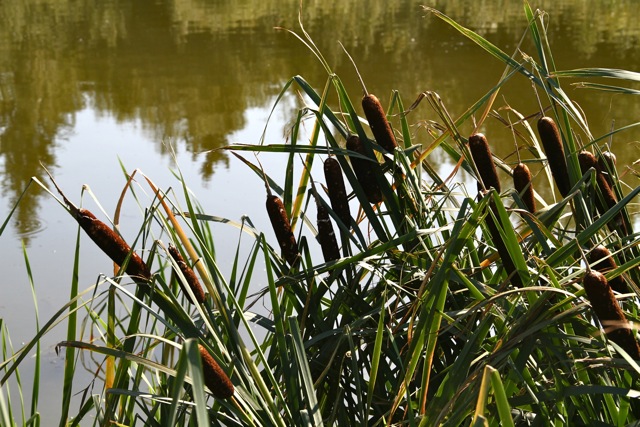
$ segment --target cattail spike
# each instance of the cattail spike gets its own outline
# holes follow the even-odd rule
[[[94,214],[85,209],[78,209],[74,216],[81,227],[86,233],[102,251],[112,259],[118,266],[122,266],[129,256],[126,271],[131,277],[146,280],[150,280],[151,274],[147,266],[144,262],[131,248],[120,235],[104,223],[96,218]]]
[[[563,197],[565,197],[569,194],[571,187],[564,150],[560,133],[557,126],[551,117],[544,116],[538,120],[537,125],[538,131],[551,171],[557,187]]]
[[[586,173],[591,168],[596,168],[596,182],[600,191],[604,203],[598,198],[595,200],[597,208],[601,215],[603,215],[617,204],[617,199],[613,191],[599,167],[597,159],[592,153],[582,149],[578,156],[582,174]],[[609,229],[619,229],[624,235],[628,234],[626,223],[621,212],[618,212],[609,224]]]
[[[187,284],[193,293],[198,303],[202,304],[205,300],[205,293],[193,269],[187,265],[182,256],[176,247],[170,244],[168,248],[169,253],[184,276]],[[178,280],[178,283],[184,293],[192,304],[195,304],[190,295],[187,291],[182,280]]]
[[[350,161],[357,179],[365,194],[368,200],[372,204],[376,204],[382,202],[382,194],[377,180],[375,174],[375,169],[376,165],[370,161],[361,158],[351,157]],[[347,138],[346,144],[346,148],[362,155],[367,155],[360,139],[357,135],[352,135]]]
[[[613,188],[614,182],[613,177],[616,170],[616,166],[617,160],[615,155],[610,151],[602,151],[598,157],[598,167],[605,177],[609,185]]]
[[[597,271],[588,271],[583,278],[583,285],[587,296],[595,313],[605,329],[607,337],[617,344],[628,354],[634,359],[640,359],[640,347],[622,309],[620,307],[604,275]]]
[[[597,169],[597,160],[595,156],[590,152],[585,150],[581,150],[578,155],[579,162],[581,170],[582,176],[591,168]]]
[[[366,94],[362,100],[362,106],[372,132],[378,144],[388,152],[392,154],[397,145],[394,135],[385,113],[379,100],[374,94]]]
[[[486,137],[480,132],[469,137],[469,147],[475,164],[485,189],[489,189],[491,187],[495,188],[498,193],[500,193],[501,188],[496,169]]]
[[[603,274],[604,274],[617,268],[617,265],[610,252],[605,246],[599,245],[591,250],[589,257],[589,264],[597,264],[595,266],[596,270]],[[628,291],[628,288],[622,276],[620,275],[608,281],[608,283],[613,290],[620,293],[624,293]]]
[[[328,157],[324,163],[324,173],[332,208],[344,225],[348,228],[350,228],[351,220],[350,210],[346,191],[342,173],[338,160],[332,157]]]
[[[96,218],[94,214],[88,210],[79,208],[70,201],[62,191],[49,171],[44,168],[52,183],[63,199],[71,214],[85,232],[109,258],[121,268],[128,256],[128,261],[126,269],[126,273],[136,280],[141,280],[148,281],[152,278],[149,268],[140,257],[131,248],[117,232],[103,222]]]
[[[327,210],[321,201],[318,194],[314,190],[314,196],[316,197],[317,211],[318,240],[321,246],[324,258],[326,262],[333,261],[340,258],[340,253],[333,227]]]
[[[519,193],[529,212],[534,213],[536,212],[536,205],[531,174],[529,169],[524,163],[519,163],[513,170],[513,174],[514,186],[517,192]]]
[[[269,217],[281,250],[282,257],[288,261],[292,265],[297,261],[299,254],[295,237],[291,229],[290,223],[283,203],[281,199],[274,195],[267,196],[266,206]]]
[[[214,396],[219,399],[226,399],[233,396],[235,389],[230,379],[210,354],[206,348],[199,344],[198,346],[201,358],[203,369],[204,382]]]

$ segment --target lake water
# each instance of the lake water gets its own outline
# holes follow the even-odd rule
[[[35,333],[34,307],[22,249],[24,243],[32,269],[41,323],[65,303],[69,290],[77,225],[53,198],[34,184],[22,195],[34,175],[46,183],[43,166],[50,170],[72,201],[80,202],[82,185],[88,185],[111,217],[125,182],[120,163],[129,171],[139,168],[163,188],[179,185],[170,171],[178,166],[207,213],[235,220],[248,213],[257,227],[269,233],[262,182],[235,158],[218,148],[234,142],[258,144],[274,101],[290,77],[300,74],[321,92],[328,76],[314,56],[293,35],[273,27],[297,29],[298,0],[138,0],[131,2],[83,0],[25,0],[0,3],[0,172],[1,176],[0,218],[6,219],[16,200],[22,199],[0,239],[3,273],[0,289],[0,313],[17,347]],[[437,91],[453,116],[458,116],[498,82],[504,66],[420,6],[427,3],[488,38],[507,53],[512,53],[527,26],[521,1],[444,0],[440,1],[384,0],[360,1],[318,0],[304,2],[303,16],[305,27],[355,99],[362,93],[353,68],[337,41],[351,53],[368,87],[387,104],[392,90],[398,90],[407,106],[424,90]],[[599,66],[640,71],[640,29],[636,1],[542,1],[531,4],[548,12],[548,32],[558,69]],[[586,113],[594,136],[640,120],[640,98],[571,88],[568,81],[564,87]],[[300,102],[295,91],[289,90],[272,118],[266,133],[266,143],[283,143]],[[505,86],[495,108],[508,104],[528,116],[539,110],[530,83],[517,78]],[[109,273],[112,264],[87,241],[83,239],[80,276],[81,289],[94,284],[98,272]],[[613,141],[620,174],[638,158],[639,129],[617,134]],[[44,384],[58,390],[63,361],[52,349],[64,333],[62,328],[45,341]],[[488,122],[486,131],[497,154],[506,155],[514,149],[511,136],[500,124]],[[125,236],[139,229],[142,213],[133,200],[127,199],[121,220]],[[226,264],[225,241],[235,244],[236,235],[221,227],[215,229],[221,266]],[[284,160],[264,157],[265,168],[276,178],[283,176]],[[414,122],[438,119],[424,102],[411,118]],[[100,209],[85,193],[84,204],[95,212]],[[522,49],[533,56],[530,42],[523,43]],[[416,128],[417,141],[429,139]],[[638,185],[637,179],[627,174],[629,184]]]

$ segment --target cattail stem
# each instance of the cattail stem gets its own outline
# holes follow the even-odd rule
[[[378,144],[388,152],[393,153],[397,145],[393,131],[386,117],[386,115],[378,98],[372,94],[368,94],[363,97],[362,102],[362,106],[372,132]]]
[[[552,118],[546,116],[539,119],[537,123],[538,132],[554,179],[557,187],[563,197],[567,196],[571,190],[571,186],[562,140],[559,130]]]
[[[235,389],[230,379],[210,354],[206,348],[199,344],[198,346],[201,358],[203,368],[204,382],[214,396],[219,399],[225,399],[233,396]]]
[[[382,194],[375,173],[375,168],[377,164],[365,159],[355,157],[351,157],[350,161],[357,179],[365,194],[368,200],[372,204],[376,204],[382,202]],[[346,148],[362,155],[367,155],[360,139],[357,135],[352,135],[347,138],[346,144]]]
[[[184,277],[187,285],[191,290],[195,297],[197,302],[201,304],[205,302],[205,293],[193,269],[187,265],[182,256],[176,247],[170,244],[168,248],[169,253],[177,265]],[[192,304],[194,304],[194,302],[189,293],[188,293],[182,280],[178,280],[178,283],[184,293]]]
[[[611,288],[603,274],[597,271],[588,271],[583,278],[583,285],[587,296],[595,313],[599,320],[603,325],[607,337],[617,344],[628,354],[634,359],[640,359],[640,347],[622,309],[620,307]]]

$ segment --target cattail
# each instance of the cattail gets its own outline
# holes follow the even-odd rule
[[[595,267],[598,272],[604,274],[617,268],[617,266],[609,250],[604,245],[600,245],[594,248],[593,248],[589,255],[589,265],[598,263]],[[621,293],[627,292],[628,289],[623,277],[620,275],[608,281],[609,286],[615,291]]]
[[[267,197],[266,206],[269,217],[281,250],[281,256],[293,265],[298,258],[299,254],[297,245],[294,234],[293,234],[287,214],[281,199],[274,195],[268,195]]]
[[[591,168],[597,169],[597,160],[595,156],[590,152],[585,150],[581,150],[578,155],[579,162],[581,170],[581,172],[583,175]]]
[[[604,205],[599,198],[596,198],[596,206],[601,215],[604,215],[606,212],[617,204],[617,199],[613,191],[599,167],[597,159],[592,153],[582,149],[578,155],[580,165],[582,174],[584,174],[591,168],[596,168],[596,182],[600,191]],[[613,225],[615,229],[616,225],[625,235],[628,234],[626,230],[626,223],[621,212],[618,212],[610,224],[610,229]]]
[[[640,359],[640,348],[633,332],[630,328],[628,322],[613,293],[604,275],[597,271],[588,271],[583,278],[583,285],[587,296],[596,315],[605,329],[607,337],[617,344],[628,354],[634,359]]]
[[[375,168],[379,165],[371,161],[355,157],[351,157],[350,160],[355,174],[368,200],[372,204],[376,204],[382,202],[382,194],[377,180],[375,174]],[[366,155],[364,148],[360,139],[357,135],[352,135],[347,138],[346,144],[346,148],[362,155]]]
[[[551,170],[552,175],[562,196],[565,197],[569,194],[571,187],[564,150],[560,133],[553,119],[545,116],[539,119],[537,123],[538,132]]]
[[[192,268],[187,265],[182,256],[176,247],[170,244],[168,250],[171,256],[184,276],[187,284],[193,293],[198,303],[202,304],[205,300],[205,294],[196,275]],[[182,280],[178,280],[178,283],[184,293],[192,304],[194,303],[190,295],[185,288]]]
[[[378,98],[372,94],[368,94],[363,97],[362,102],[362,106],[372,132],[378,144],[386,150],[387,152],[392,153],[397,146],[397,143],[390,125],[386,117],[386,115]]]
[[[598,169],[602,172],[610,186],[613,187],[614,183],[613,179],[613,175],[616,170],[616,166],[617,160],[615,155],[610,151],[602,151],[598,157]]]
[[[81,227],[103,252],[109,256],[118,266],[122,266],[129,256],[126,269],[126,273],[137,279],[150,280],[151,274],[147,266],[144,262],[131,248],[120,235],[104,223],[96,218],[94,214],[85,209],[79,209],[68,203],[72,214]]]
[[[204,382],[215,398],[225,399],[234,395],[234,387],[230,379],[210,354],[206,348],[199,344],[198,346],[202,362]]]
[[[501,189],[496,169],[486,137],[483,134],[479,133],[469,137],[469,147],[475,164],[485,189],[489,189],[491,187],[495,188],[498,193],[500,193]]]
[[[535,201],[531,174],[529,169],[524,163],[519,163],[513,170],[513,174],[514,186],[517,192],[519,193],[529,212],[535,213],[536,209],[536,203]]]
[[[121,236],[103,222],[97,219],[93,213],[88,210],[79,208],[72,203],[64,194],[49,171],[45,169],[54,186],[62,197],[71,214],[80,226],[104,253],[109,256],[114,263],[121,267],[128,258],[128,262],[125,271],[130,276],[138,283],[142,283],[151,280],[151,275],[150,270],[143,260],[134,252]]]
[[[340,253],[336,238],[330,218],[326,208],[321,202],[318,195],[315,194],[316,198],[317,210],[318,239],[321,246],[324,258],[326,262],[336,260],[340,258]]]
[[[338,160],[332,157],[328,157],[324,163],[324,173],[332,208],[344,225],[348,228],[350,228],[351,220],[350,210],[342,173]]]

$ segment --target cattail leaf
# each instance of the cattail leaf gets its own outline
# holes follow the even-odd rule
[[[640,90],[631,89],[631,88],[609,85],[587,82],[577,82],[572,84],[572,86],[579,89],[589,89],[613,93],[629,95],[640,95]]]
[[[640,72],[637,72],[620,69],[604,68],[577,68],[579,69],[556,71],[552,74],[557,77],[576,78],[592,77],[595,78],[611,78],[631,81],[640,82]]]
[[[516,234],[510,221],[509,217],[499,196],[496,192],[491,192],[491,196],[495,209],[490,210],[490,213],[496,214],[496,221],[501,238],[513,263],[517,269],[517,273],[522,279],[523,284],[530,284],[530,278],[529,271]]]
[[[320,427],[324,425],[319,403],[317,399],[313,380],[307,359],[304,345],[296,316],[290,316],[288,319],[289,330],[291,331],[291,336],[293,344],[293,351],[299,371],[299,375],[302,388],[305,393],[306,406],[309,410],[311,416],[309,421],[313,421],[310,425]]]
[[[490,373],[491,384],[495,399],[495,403],[497,407],[501,426],[510,427],[514,426],[513,420],[511,416],[511,409],[499,372],[488,365],[486,368],[489,369]]]
[[[374,349],[372,353],[371,369],[369,374],[370,376],[368,383],[367,397],[365,419],[369,419],[369,413],[371,409],[371,403],[374,395],[374,391],[379,371],[382,345],[385,338],[385,311],[384,308],[380,311],[374,345]],[[386,302],[386,293],[383,298]],[[383,308],[387,303],[382,303]]]
[[[592,237],[599,233],[602,229],[613,217],[621,209],[625,206],[639,194],[640,194],[640,187],[638,187],[633,190],[623,199],[619,202],[611,209],[595,221],[588,227],[577,235],[575,239],[556,249],[547,259],[547,263],[553,267],[564,261],[568,256],[577,250],[576,242],[584,246]]]
[[[350,134],[349,129],[345,126],[343,121],[337,117],[333,111],[324,103],[324,107],[317,112],[327,119],[336,130],[345,138]],[[310,84],[301,76],[296,76],[293,78],[303,91],[316,105],[320,106],[322,103],[322,98]],[[348,98],[345,90],[337,76],[331,76],[329,81],[332,82],[337,89],[339,96]],[[353,112],[352,119],[357,117],[355,111],[350,103],[345,103],[345,107],[351,105],[351,109]]]
[[[396,108],[400,117],[400,122],[403,140],[405,149],[409,149],[412,145],[412,138],[411,134],[410,125],[407,119],[407,115],[400,94],[396,89],[392,93],[390,108],[391,111],[395,105]]]

